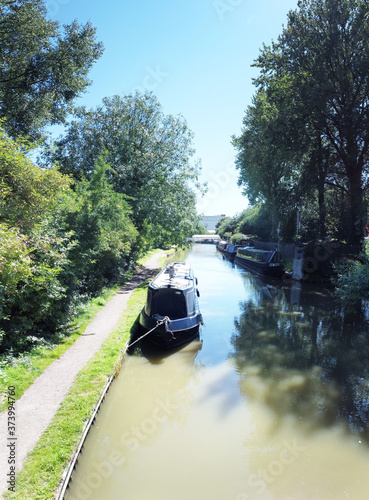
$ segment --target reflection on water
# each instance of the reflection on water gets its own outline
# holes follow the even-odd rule
[[[200,306],[205,322],[198,339],[173,353],[159,357],[143,346],[128,357],[111,388],[88,438],[66,499],[149,500],[312,500],[367,499],[369,395],[368,357],[369,345],[365,318],[359,314],[347,320],[328,292],[289,283],[262,282],[221,258],[212,245],[196,245],[187,256],[199,280]]]
[[[260,288],[260,293],[240,304],[241,313],[235,320],[235,332],[232,338],[233,351],[230,355],[234,357],[240,376],[241,392],[259,398],[274,411],[279,419],[288,415],[298,418],[304,426],[315,429],[341,423],[345,426],[358,431],[362,440],[369,444],[369,434],[367,424],[369,420],[369,346],[366,320],[358,314],[354,323],[348,322],[330,295],[307,288],[302,291],[299,284],[293,284],[289,287],[268,287],[272,294],[267,294]],[[258,388],[252,388],[256,380]]]

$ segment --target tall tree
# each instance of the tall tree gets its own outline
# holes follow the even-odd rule
[[[351,213],[351,225],[348,241],[353,244],[360,244],[363,238],[364,213],[363,190],[368,169],[369,125],[369,8],[367,0],[299,0],[297,11],[291,11],[288,16],[288,23],[278,41],[270,47],[264,47],[257,61],[257,65],[262,69],[258,84],[268,88],[271,82],[288,78],[291,83],[293,102],[300,110],[304,109],[309,118],[309,124],[313,126],[316,132],[335,152],[335,163],[340,162],[344,170],[348,187]]]
[[[102,44],[95,41],[96,30],[88,22],[85,26],[79,25],[76,20],[72,24],[64,26],[64,31],[62,35],[59,24],[46,18],[47,10],[43,0],[0,0],[0,118],[6,118],[5,126],[8,133],[13,137],[23,135],[37,140],[46,125],[63,123],[67,114],[72,110],[73,101],[84,91],[89,84],[87,74],[93,64],[102,54]]]
[[[96,159],[104,153],[107,162],[112,168],[109,177],[116,191],[130,197],[129,202],[133,209],[132,217],[142,236],[157,244],[170,244],[179,243],[191,232],[191,228],[197,221],[195,205],[195,192],[198,186],[199,165],[193,159],[192,134],[183,118],[164,114],[156,97],[150,93],[143,94],[138,93],[123,98],[119,96],[104,99],[103,104],[94,110],[80,109],[78,120],[72,122],[65,137],[57,141],[55,151],[50,160],[59,163],[62,172],[73,175],[77,179],[90,178],[95,168]]]
[[[298,195],[298,186],[300,175],[301,154],[297,155],[289,140],[286,140],[286,121],[285,116],[278,107],[269,99],[267,93],[261,88],[253,100],[253,104],[247,108],[243,122],[244,125],[241,136],[232,138],[233,145],[238,151],[236,159],[236,166],[239,171],[239,185],[242,186],[251,203],[257,204],[261,202],[267,204],[271,212],[273,238],[277,235],[276,229],[282,223],[282,233],[288,238],[288,229],[285,223],[289,221],[291,211],[295,214]]]

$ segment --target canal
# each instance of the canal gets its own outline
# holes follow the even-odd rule
[[[368,498],[369,444],[369,339],[367,319],[362,313],[348,319],[333,299],[330,290],[287,282],[268,282],[260,280],[222,258],[213,245],[195,245],[186,256],[199,280],[200,306],[204,321],[199,338],[175,352],[159,356],[143,346],[138,348],[124,361],[120,374],[113,383],[89,434],[65,498],[69,500],[283,500],[363,500]]]

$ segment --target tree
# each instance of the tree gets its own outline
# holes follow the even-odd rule
[[[130,264],[137,233],[130,219],[131,211],[124,195],[115,192],[107,178],[107,172],[113,173],[102,157],[98,159],[91,179],[77,182],[72,190],[72,179],[55,168],[43,169],[34,165],[27,156],[27,145],[12,140],[0,129],[0,351],[10,348],[22,348],[33,342],[32,338],[48,337],[67,322],[73,307],[85,296],[94,294],[110,282],[119,279]]]
[[[240,218],[239,224],[237,230],[242,233],[248,236],[252,236],[254,240],[256,238],[264,241],[268,241],[272,239],[271,228],[271,214],[264,203],[264,205],[256,205],[245,210],[241,213]]]
[[[34,165],[26,156],[30,148],[26,143],[11,140],[0,126],[0,221],[8,224],[12,227],[19,227],[25,235],[37,224],[41,223],[50,212],[56,207],[58,200],[56,195],[66,192],[70,187],[72,180],[69,176],[63,175],[55,168],[44,170]]]
[[[238,151],[236,159],[236,167],[239,171],[239,185],[244,187],[244,192],[248,197],[251,203],[256,204],[262,203],[266,204],[270,211],[272,224],[271,231],[275,238],[278,225],[290,220],[290,213],[296,213],[298,197],[298,191],[297,187],[300,179],[301,155],[297,155],[294,149],[285,137],[286,131],[286,125],[284,115],[275,103],[270,100],[266,92],[262,89],[255,95],[252,105],[248,107],[243,122],[244,126],[240,137],[232,137],[232,143]],[[287,234],[287,228],[283,228],[283,232]]]
[[[300,0],[298,4],[299,10],[289,12],[287,25],[277,42],[270,47],[264,47],[257,61],[257,65],[262,71],[257,83],[267,89],[277,81],[290,81],[291,103],[298,111],[304,110],[304,116],[308,116],[308,124],[314,128],[317,137],[321,138],[335,153],[335,164],[340,163],[345,174],[349,195],[351,218],[350,232],[348,236],[349,243],[358,245],[362,242],[364,216],[363,193],[366,183],[368,161],[369,135],[369,8],[367,0]]]
[[[58,23],[46,19],[47,11],[43,0],[0,0],[0,118],[6,118],[5,127],[11,137],[26,136],[38,140],[45,125],[63,123],[67,115],[73,109],[73,102],[89,85],[87,74],[92,65],[102,55],[102,45],[95,41],[96,30],[88,22],[84,27],[75,21],[70,25],[64,26],[63,36]]]
[[[115,191],[127,195],[132,209],[132,218],[142,237],[149,244],[164,245],[181,243],[184,237],[191,235],[191,228],[197,224],[198,219],[195,207],[195,192],[200,187],[198,183],[199,165],[193,161],[192,134],[183,118],[164,114],[156,97],[150,93],[143,94],[137,93],[123,98],[119,96],[104,99],[102,105],[94,110],[79,109],[78,120],[72,122],[64,138],[57,141],[55,151],[47,161],[58,162],[62,172],[70,174],[76,179],[90,179],[94,172],[96,159],[103,154],[115,173],[107,172]]]
[[[111,169],[101,156],[96,162],[95,169],[90,180],[85,180],[77,182],[74,193],[70,193],[71,199],[65,206],[63,217],[65,221],[65,232],[71,232],[74,245],[68,255],[70,263],[64,278],[69,287],[79,291],[77,292],[93,294],[113,280],[121,277],[125,269],[129,266],[132,249],[137,237],[137,232],[130,219],[131,211],[125,196],[114,191],[106,176],[108,172],[112,173]]]
[[[236,230],[237,226],[237,222],[236,218],[228,217],[223,217],[217,222],[216,227],[216,231],[218,235],[222,238],[226,237],[226,235],[230,234],[232,235]]]
[[[63,312],[61,305],[67,289],[60,281],[60,275],[69,265],[68,254],[73,244],[70,235],[63,232],[54,215],[60,199],[68,192],[71,181],[69,177],[63,175],[55,169],[45,171],[33,165],[25,155],[25,145],[12,141],[0,129],[0,339],[1,349],[18,346],[28,342],[29,335],[40,336],[45,330],[51,332]]]

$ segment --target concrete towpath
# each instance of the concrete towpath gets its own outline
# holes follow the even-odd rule
[[[159,259],[165,254],[163,252],[154,255],[136,275],[103,307],[88,326],[85,331],[69,349],[58,359],[53,362],[34,382],[15,403],[16,423],[16,440],[9,440],[8,431],[7,411],[0,413],[0,492],[1,498],[8,487],[10,465],[8,461],[13,441],[15,445],[16,472],[20,471],[28,455],[33,449],[41,436],[51,422],[79,372],[96,353],[104,341],[118,324],[124,312],[129,298],[138,285],[154,273],[158,266]]]

